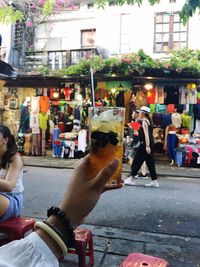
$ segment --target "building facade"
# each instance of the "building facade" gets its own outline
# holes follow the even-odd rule
[[[158,57],[162,57],[167,55],[171,51],[185,47],[196,49],[200,49],[200,42],[198,35],[200,24],[200,16],[194,15],[185,26],[180,22],[179,13],[182,7],[184,1],[178,0],[163,0],[151,7],[146,0],[140,8],[136,5],[132,6],[125,5],[121,6],[110,6],[103,9],[99,9],[86,5],[78,7],[76,11],[62,12],[58,14],[54,14],[49,18],[48,23],[44,24],[37,28],[35,36],[34,49],[37,51],[45,50],[46,51],[63,51],[77,49],[84,49],[97,48],[97,51],[104,57],[119,56],[123,54],[135,52],[142,48],[149,56]],[[61,60],[62,55],[52,53],[50,60]],[[77,59],[75,54],[73,63],[78,62],[79,56],[77,53]]]

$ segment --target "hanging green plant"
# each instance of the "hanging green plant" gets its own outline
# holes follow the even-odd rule
[[[95,56],[91,59],[87,60],[81,59],[78,65],[73,65],[65,69],[56,72],[57,75],[61,76],[70,75],[68,76],[84,75],[88,75],[91,67],[93,68],[94,72],[98,74],[109,75],[116,74],[128,76],[134,75],[137,76],[141,75],[162,76],[178,75],[183,74],[181,75],[200,77],[200,50],[194,50],[184,49],[179,51],[174,51],[169,58],[164,60],[160,59],[152,59],[149,55],[145,54],[143,50],[139,50],[138,53],[133,53],[121,56],[121,59],[117,58],[111,58],[104,60],[99,56]]]

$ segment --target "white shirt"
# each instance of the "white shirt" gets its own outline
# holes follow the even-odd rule
[[[57,259],[47,245],[39,236],[36,232],[32,232],[29,236],[20,240],[17,240],[0,247],[0,266],[3,267],[23,267],[21,266],[28,267],[59,267],[59,264]]]

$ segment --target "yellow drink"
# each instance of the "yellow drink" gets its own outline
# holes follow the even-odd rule
[[[109,108],[104,107],[100,108],[90,108],[89,112],[90,126],[90,145],[89,152],[90,166],[88,172],[89,178],[94,178],[98,173],[102,169],[110,162],[117,157],[120,161],[119,166],[113,175],[109,180],[108,183],[119,183],[121,179],[122,166],[123,150],[123,141],[124,119],[124,108]]]

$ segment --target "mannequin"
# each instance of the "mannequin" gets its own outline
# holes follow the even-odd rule
[[[175,113],[173,113],[171,117],[172,125],[173,125],[177,128],[180,128],[182,123],[182,121],[181,114],[178,113],[176,109],[175,108]]]
[[[171,160],[170,166],[172,166],[175,162],[176,151],[175,151],[178,141],[178,139],[176,135],[176,127],[173,125],[169,125],[166,129],[166,133],[167,147],[167,151],[168,155]]]

